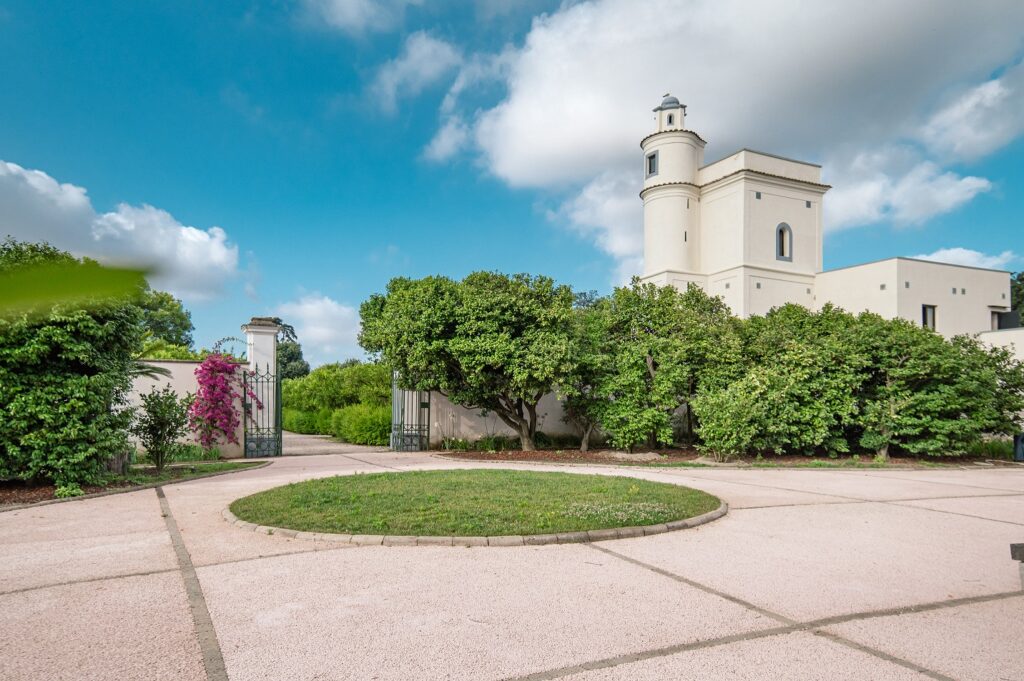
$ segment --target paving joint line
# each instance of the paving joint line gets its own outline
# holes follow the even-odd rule
[[[113,580],[124,578],[144,577],[164,574],[178,572],[180,568],[166,568],[164,569],[95,577],[78,579],[19,588],[7,591],[0,592],[0,597],[47,589]]]
[[[955,679],[907,660],[856,642],[835,633],[824,631],[824,627],[855,621],[911,614],[1024,596],[1024,587],[1020,590],[934,602],[891,609],[853,613],[801,622],[664,569],[591,543],[590,548],[721,598],[779,622],[784,626],[716,639],[661,648],[592,662],[516,678],[520,681],[562,678],[585,670],[611,667],[637,661],[670,655],[687,650],[716,646],[734,642],[803,631],[822,636],[836,643],[920,673],[938,681],[955,681]]]
[[[969,518],[1020,526],[1024,526],[1024,523],[993,518],[958,512],[912,505],[899,502],[885,502],[890,505],[899,506],[906,508],[910,508],[946,514]],[[905,500],[908,501],[927,501],[925,500]],[[983,498],[981,497],[971,497],[974,498]]]
[[[225,663],[212,620],[198,577],[162,487],[156,487],[155,489],[179,566],[194,624],[195,633],[201,650],[207,681],[228,681]]]

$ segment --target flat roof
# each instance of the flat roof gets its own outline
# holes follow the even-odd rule
[[[1011,274],[1009,270],[979,267],[926,259],[901,256],[880,259],[858,264],[845,266],[827,270],[823,270],[821,274],[882,263],[895,260],[900,260],[923,263],[942,266],[953,267],[975,270],[993,272]]]
[[[700,167],[700,169],[703,169],[723,161],[736,154],[743,152],[749,152],[786,161],[792,162],[817,168],[823,167],[818,164],[798,160],[774,154],[756,150],[745,147],[728,154],[717,160]]]

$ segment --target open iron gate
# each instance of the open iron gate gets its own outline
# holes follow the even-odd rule
[[[393,451],[420,451],[429,449],[430,395],[429,391],[407,390],[399,387],[397,373],[394,373],[392,384],[392,410],[390,446]]]
[[[282,455],[281,378],[270,371],[269,365],[261,372],[258,366],[254,369],[243,371],[244,441],[244,457],[251,458],[278,456]]]

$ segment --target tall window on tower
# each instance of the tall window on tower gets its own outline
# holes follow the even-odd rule
[[[654,176],[658,174],[658,152],[656,151],[646,156],[646,177]]]
[[[777,226],[776,233],[776,248],[777,260],[786,261],[792,261],[792,231],[789,225],[785,223],[781,223]]]

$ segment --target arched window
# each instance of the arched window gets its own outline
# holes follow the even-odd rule
[[[777,260],[788,261],[792,261],[792,250],[793,246],[792,239],[792,231],[789,225],[785,223],[780,223],[777,228],[776,233],[776,254]]]

